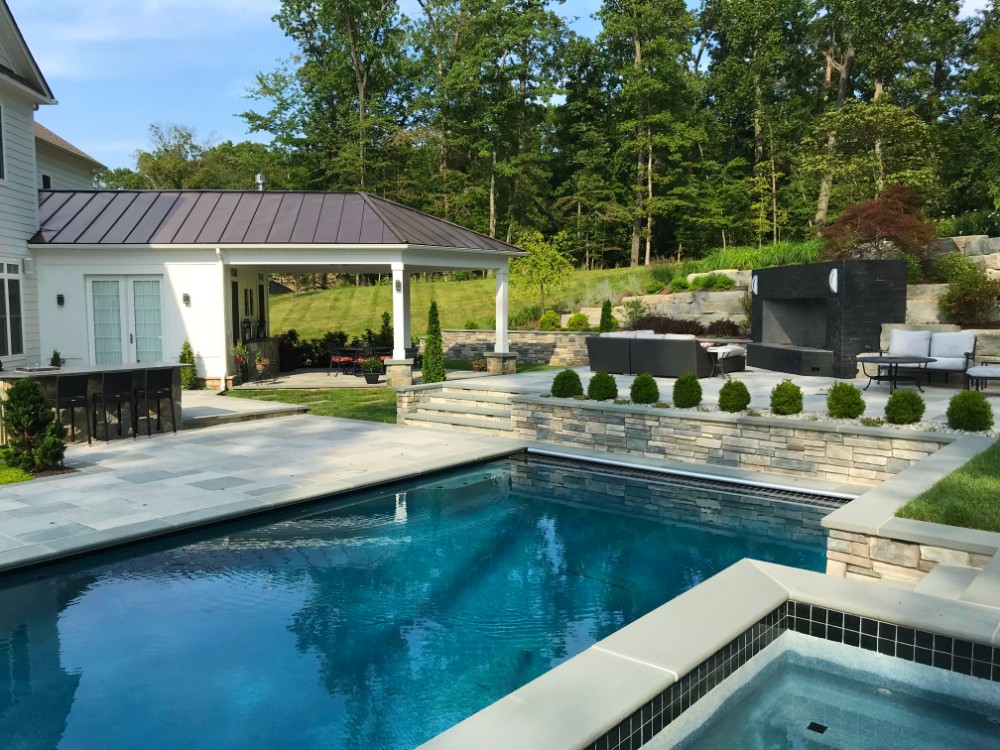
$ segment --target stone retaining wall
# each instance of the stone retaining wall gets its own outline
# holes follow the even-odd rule
[[[588,359],[585,338],[593,333],[569,331],[508,331],[509,350],[516,354],[519,362],[531,364],[543,364],[573,367],[587,365]],[[471,360],[474,356],[492,352],[495,344],[495,330],[444,329],[441,335],[445,359]]]
[[[827,574],[836,576],[868,581],[886,579],[914,583],[918,582],[938,564],[982,569],[991,558],[989,555],[915,543],[833,529],[829,529],[827,543]]]
[[[949,439],[923,434],[901,437],[897,431],[877,428],[846,428],[840,425],[700,412],[696,411],[580,402],[524,396],[513,398],[512,422],[515,437],[522,439],[600,449],[661,459],[665,458],[863,485],[876,485],[936,451]]]

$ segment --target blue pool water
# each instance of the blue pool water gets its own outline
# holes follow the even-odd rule
[[[736,689],[706,716],[699,701],[684,719],[694,730],[682,741],[668,729],[648,743],[649,750],[875,750],[939,750],[946,747],[967,750],[995,750],[1000,747],[1000,684],[795,633],[787,633],[755,658],[767,660],[758,673]],[[767,655],[771,649],[777,649],[777,655]]]
[[[245,522],[0,579],[0,749],[83,748],[346,748],[391,750],[414,747],[746,555],[817,570],[824,564],[824,549],[814,521],[772,533],[720,531],[712,521],[725,521],[710,500],[675,495],[706,522],[697,526],[656,519],[648,509],[626,510],[626,501],[648,485],[559,469],[558,486],[579,486],[567,501],[541,489],[553,474],[516,460],[374,490],[267,519]],[[796,543],[801,531],[817,540]]]

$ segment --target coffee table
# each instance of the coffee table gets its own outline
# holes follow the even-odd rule
[[[882,383],[887,380],[890,384],[890,393],[896,389],[901,381],[913,383],[921,393],[920,380],[928,363],[935,362],[936,358],[915,356],[871,355],[856,357],[856,362],[861,363],[863,374],[870,380],[863,390],[867,390],[872,382]],[[908,372],[899,373],[900,365],[914,365],[918,368],[916,373],[912,374]],[[876,364],[876,372],[873,376],[867,372],[866,364]]]

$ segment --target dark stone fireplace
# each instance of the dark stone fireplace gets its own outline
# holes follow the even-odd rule
[[[906,303],[906,264],[902,261],[838,261],[763,269],[754,272],[752,283],[752,307],[751,342],[748,346],[747,364],[754,367],[793,374],[854,378],[856,371],[855,356],[866,351],[877,351],[882,323],[905,323]]]

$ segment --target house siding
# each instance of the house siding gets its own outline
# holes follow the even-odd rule
[[[58,190],[84,190],[93,188],[94,182],[91,165],[84,161],[44,142],[36,141],[37,161],[37,170],[36,187],[42,189],[42,175],[49,175],[52,180],[51,189]]]
[[[14,89],[7,87],[0,80],[0,105],[3,111],[3,129],[6,177],[0,184],[0,261],[21,264],[22,310],[25,351],[23,355],[4,357],[4,364],[16,365],[40,362],[38,303],[36,273],[24,267],[23,260],[31,255],[26,243],[38,228],[36,159],[33,114],[33,103]]]

